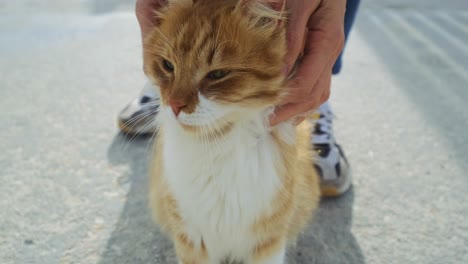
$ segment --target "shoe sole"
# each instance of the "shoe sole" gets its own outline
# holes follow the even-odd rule
[[[121,131],[125,134],[130,135],[149,135],[154,133],[156,131],[150,131],[138,132],[131,128],[133,127],[126,125],[126,123],[121,120],[118,120],[118,126]]]
[[[338,187],[334,186],[321,186],[321,193],[322,197],[329,198],[339,197],[340,196],[347,192],[350,188],[352,184],[352,172],[349,165],[348,164],[347,169],[346,175],[346,179],[345,181],[342,185]]]

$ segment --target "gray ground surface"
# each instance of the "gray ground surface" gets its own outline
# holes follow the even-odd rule
[[[139,32],[132,11],[132,1],[117,0],[75,1],[44,0],[26,1],[0,1],[0,212],[0,263],[100,263],[175,263],[170,245],[151,223],[146,206],[146,171],[150,139],[126,139],[116,130],[115,119],[120,108],[137,93],[145,81],[141,69]],[[315,221],[296,247],[290,251],[290,263],[435,263],[468,263],[468,91],[468,0],[435,1],[369,0],[364,5],[347,49],[343,74],[334,79],[332,101],[338,118],[335,122],[337,135],[347,152],[354,168],[354,189],[342,198],[323,201]]]

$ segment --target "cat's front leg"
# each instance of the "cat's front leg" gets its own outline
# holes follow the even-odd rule
[[[177,253],[178,263],[181,264],[208,264],[208,259],[198,252],[194,252],[188,251],[180,252],[182,251],[177,250],[176,255]]]
[[[276,240],[272,239],[274,240],[264,242],[258,245],[257,246],[254,254],[252,264],[285,264],[286,246],[285,240]]]
[[[179,234],[173,240],[179,264],[208,264],[208,257],[205,246],[202,242],[198,245],[191,241],[187,235],[183,234]]]

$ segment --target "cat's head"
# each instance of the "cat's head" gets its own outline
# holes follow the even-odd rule
[[[195,130],[208,126],[224,126],[233,124],[278,103],[285,79],[284,68],[284,58],[286,51],[285,30],[283,0],[168,0],[166,6],[157,13],[158,25],[145,40],[145,72],[160,87],[161,101],[161,113],[177,121],[187,130]]]

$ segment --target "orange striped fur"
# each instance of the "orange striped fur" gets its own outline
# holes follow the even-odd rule
[[[187,264],[237,263],[272,264],[283,263],[285,247],[306,225],[319,201],[318,178],[312,165],[310,143],[310,125],[305,121],[295,129],[290,122],[271,129],[267,127],[263,113],[279,102],[283,93],[285,80],[283,59],[286,53],[284,4],[279,0],[218,0],[169,0],[169,4],[158,13],[158,27],[145,39],[145,71],[159,87],[162,101],[160,128],[152,162],[149,199],[154,219],[173,241],[180,263]],[[182,115],[195,115],[203,101],[211,101],[222,107],[235,107],[239,109],[251,109],[252,117],[242,111],[230,112],[221,118],[224,122],[213,124],[211,128],[190,124],[185,124],[172,114],[168,105],[171,100],[183,101]],[[223,182],[254,182],[255,176],[272,180],[259,184],[257,195],[252,185],[247,183],[244,193],[239,186],[224,185]],[[235,153],[243,153],[242,148],[248,148],[252,139],[254,145],[257,137],[259,146],[251,149],[259,153],[245,156],[245,166],[233,166],[234,162],[242,162],[242,158]],[[205,162],[222,173],[209,175],[210,171],[200,165],[199,172],[195,161],[192,165],[189,154],[191,150],[201,165]],[[218,79],[206,78],[214,69],[229,72],[225,77]],[[251,125],[259,136],[243,136],[237,142],[236,133],[243,134]],[[182,191],[196,189],[200,181],[199,196],[207,201],[198,203],[197,192],[187,195]],[[257,168],[250,161],[256,159],[267,164],[272,164],[272,168]],[[210,152],[202,148],[206,142],[220,149],[209,148]],[[260,208],[253,213],[247,210],[249,206]],[[228,220],[239,219],[238,227]],[[176,170],[185,171],[187,175],[177,175]],[[257,197],[245,203],[243,197]],[[166,61],[170,62],[173,70],[164,65]],[[231,208],[232,203],[246,208]],[[270,175],[257,175],[256,171],[264,172]],[[214,190],[205,193],[203,186]],[[228,157],[232,148],[233,158]],[[196,146],[202,146],[197,154]],[[224,193],[217,190],[226,188]],[[212,151],[220,151],[217,156]],[[229,199],[237,199],[235,203]]]

